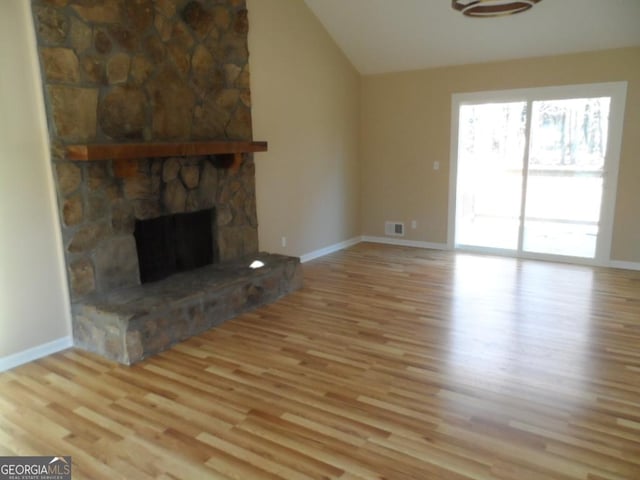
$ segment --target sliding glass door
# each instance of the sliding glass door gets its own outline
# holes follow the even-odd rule
[[[546,258],[552,256],[597,261],[608,260],[610,246],[622,118],[626,85],[622,83],[583,86],[454,95],[454,117],[452,147],[452,197],[450,219],[454,247]]]

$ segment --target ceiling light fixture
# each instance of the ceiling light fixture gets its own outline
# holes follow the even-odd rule
[[[461,12],[466,16],[475,17],[491,17],[507,15],[523,12],[530,9],[542,0],[452,0],[452,8]]]

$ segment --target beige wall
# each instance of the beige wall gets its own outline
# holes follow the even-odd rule
[[[408,228],[411,220],[418,220],[418,230],[407,229],[406,239],[444,244],[447,240],[448,198],[450,147],[451,97],[454,93],[628,80],[628,86],[612,251],[612,260],[640,262],[640,91],[640,47],[582,54],[443,68],[363,77],[361,106],[362,228],[364,235],[383,236],[384,220],[405,221]],[[433,171],[433,161],[440,161],[441,170]]]
[[[358,141],[360,76],[306,6],[302,0],[248,0],[250,26],[249,39],[254,139],[269,141],[269,152],[255,154],[260,249],[267,251],[301,255],[347,240],[360,234]],[[281,248],[281,236],[287,236],[287,248]]]
[[[0,292],[0,370],[7,356],[63,338],[70,335],[70,320],[56,211],[52,177],[47,145],[46,129],[35,48],[35,40],[28,1],[19,0],[3,0],[0,4]]]

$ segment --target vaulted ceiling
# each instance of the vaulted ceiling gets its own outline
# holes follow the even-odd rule
[[[452,65],[597,50],[640,45],[640,0],[543,0],[531,10],[521,14],[495,18],[469,18],[452,9],[450,0],[304,0],[360,73],[371,74]]]

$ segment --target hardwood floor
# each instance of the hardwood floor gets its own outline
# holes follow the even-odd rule
[[[580,479],[640,479],[640,273],[368,244],[362,244],[305,264],[305,288],[274,304],[247,314],[133,367],[122,367],[73,349],[0,374],[0,455],[72,455],[74,479],[335,479],[350,480],[391,479]]]

